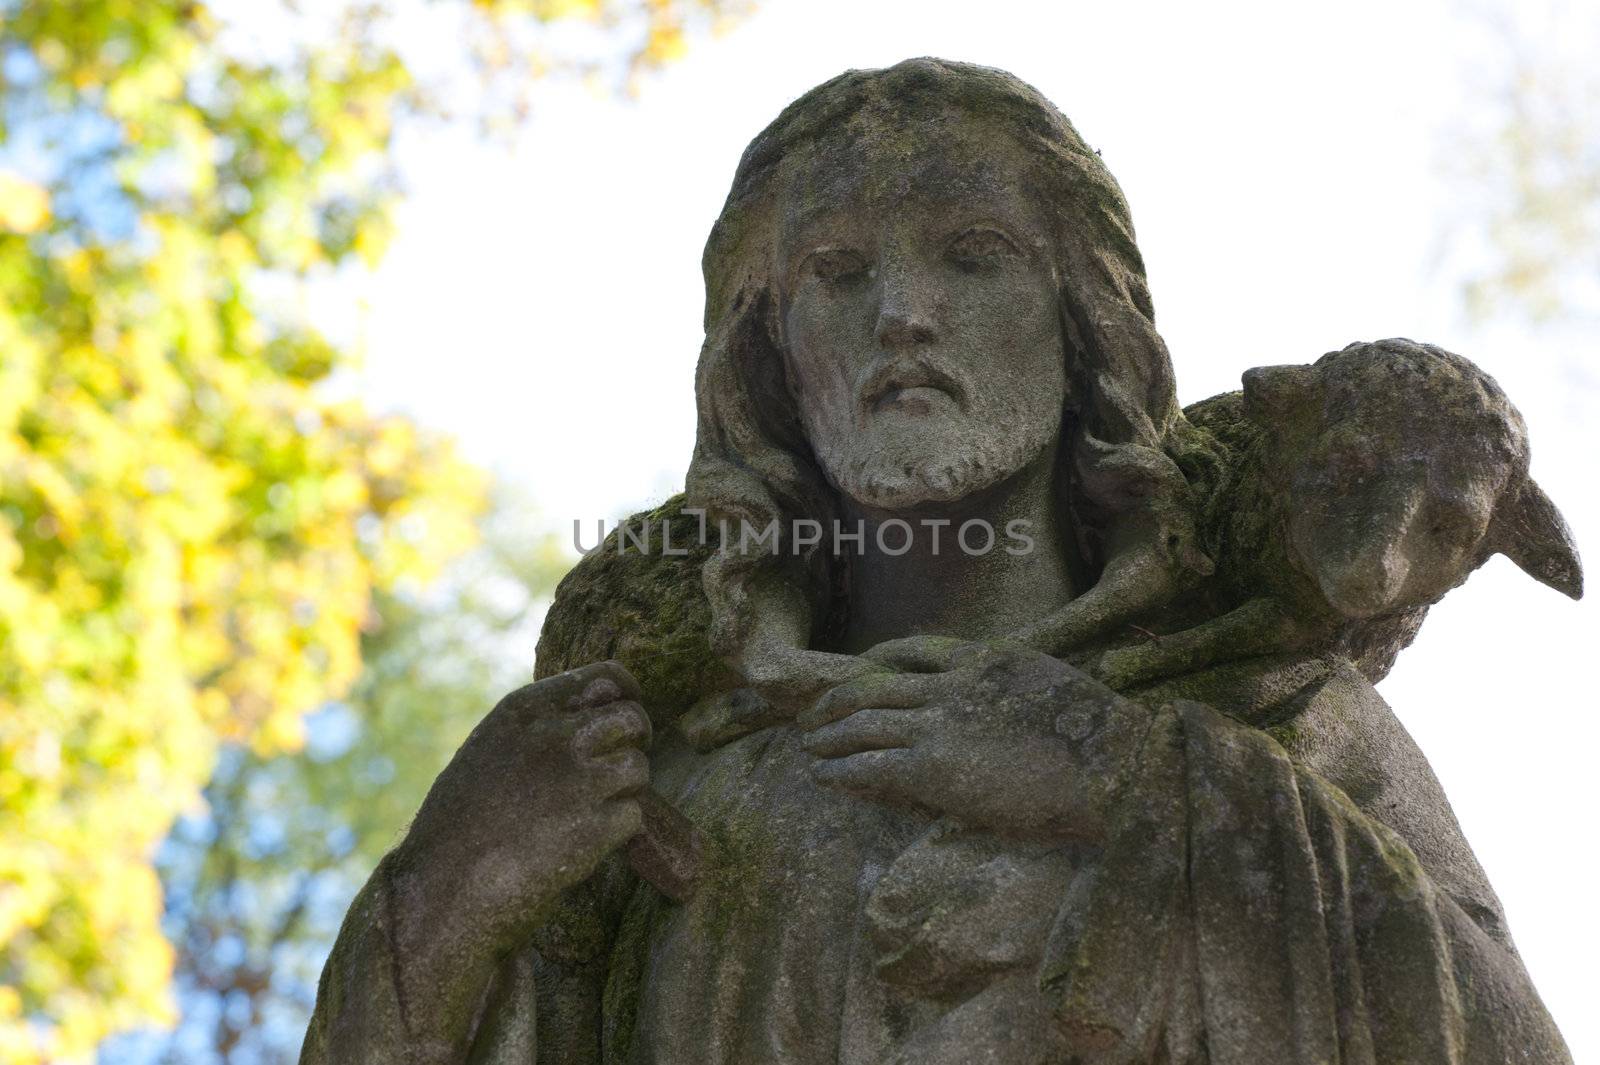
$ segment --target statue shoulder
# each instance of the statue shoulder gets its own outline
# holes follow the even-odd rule
[[[1446,891],[1483,930],[1501,943],[1510,944],[1501,904],[1469,846],[1440,783],[1425,756],[1401,721],[1365,676],[1346,663],[1308,690],[1296,713],[1271,731],[1293,760],[1337,786],[1359,808],[1403,837],[1438,886]]]
[[[546,677],[593,661],[619,660],[640,683],[645,705],[657,727],[670,723],[702,695],[732,686],[732,671],[712,652],[708,638],[711,614],[701,580],[701,568],[714,549],[702,537],[698,516],[684,512],[685,499],[681,493],[650,510],[633,515],[611,530],[599,547],[585,555],[560,582],[544,621],[536,651],[536,678]]]

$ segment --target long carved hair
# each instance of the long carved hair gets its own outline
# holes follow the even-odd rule
[[[1012,137],[1030,161],[1027,182],[1052,226],[1069,385],[1062,454],[1070,457],[1068,498],[1085,576],[1094,580],[1111,551],[1152,550],[1201,571],[1207,563],[1194,546],[1195,495],[1179,466],[1203,480],[1208,463],[1205,440],[1181,417],[1168,350],[1154,326],[1152,304],[1126,201],[1111,174],[1063,115],[1032,87],[999,70],[935,59],[915,59],[882,70],[850,71],[818,86],[787,107],[747,148],[703,256],[706,334],[697,371],[697,440],[687,479],[688,501],[714,518],[763,530],[776,518],[781,532],[777,550],[748,554],[732,541],[708,561],[702,575],[713,613],[713,647],[735,658],[753,621],[748,591],[758,569],[777,566],[804,592],[812,608],[813,641],[825,642],[848,608],[848,566],[823,546],[795,556],[788,538],[794,519],[814,519],[830,530],[839,502],[802,429],[781,346],[774,254],[784,158],[826,137],[853,118],[959,117]],[[1149,543],[1129,546],[1129,527]]]

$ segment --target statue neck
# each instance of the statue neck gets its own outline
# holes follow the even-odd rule
[[[865,537],[859,551],[847,545],[850,611],[839,650],[855,654],[884,641],[915,635],[945,635],[968,639],[1003,638],[1064,605],[1075,595],[1069,560],[1073,550],[1056,463],[1057,447],[1053,444],[1021,471],[999,484],[951,503],[921,506],[901,511],[878,510],[845,500],[844,521],[849,532],[860,522]]]

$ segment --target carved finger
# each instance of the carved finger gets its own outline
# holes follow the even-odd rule
[[[789,721],[792,716],[781,707],[774,705],[750,687],[718,693],[702,698],[676,721],[675,727],[698,751],[705,753],[743,736]]]
[[[585,709],[625,699],[637,701],[641,696],[641,691],[636,681],[621,663],[614,660],[591,664],[572,671],[579,683],[578,693],[569,703],[571,710]]]
[[[1020,641],[974,641],[963,643],[949,654],[951,670],[979,669],[1005,662],[1020,662],[1037,657],[1041,654]]]
[[[927,702],[932,678],[918,674],[876,673],[838,685],[826,693],[809,709],[799,716],[797,724],[801,731],[810,731],[869,707],[879,708],[910,709]]]
[[[555,717],[571,709],[575,700],[583,700],[587,691],[591,706],[623,699],[639,699],[639,690],[636,682],[620,664],[615,662],[598,662],[551,676],[523,686],[506,695],[494,710],[503,720],[507,713],[521,719]]]
[[[806,751],[821,758],[838,758],[864,751],[911,747],[920,721],[928,712],[920,709],[867,708],[859,711],[841,720],[822,726],[805,737],[802,744]]]
[[[958,638],[923,635],[901,638],[877,645],[862,654],[863,658],[906,673],[936,673],[949,671],[952,667],[951,655],[967,644]]]
[[[836,759],[820,760],[811,766],[811,773],[816,783],[860,797],[900,805],[924,805],[916,798],[914,785],[917,760],[909,748],[867,751]]]
[[[649,764],[647,756],[637,748],[629,747],[591,759],[594,774],[593,779],[600,795],[611,798],[637,795],[647,787],[649,779]]]
[[[625,747],[647,748],[651,740],[651,726],[648,718],[638,702],[625,701],[613,703],[590,714],[576,729],[572,742],[572,750],[580,757],[592,757],[609,753]]]

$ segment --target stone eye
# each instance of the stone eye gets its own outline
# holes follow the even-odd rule
[[[822,281],[841,284],[848,283],[866,275],[868,271],[868,265],[860,255],[845,249],[821,249],[808,256],[803,272]]]
[[[963,232],[952,241],[949,248],[950,257],[958,265],[965,269],[977,269],[1001,259],[1013,257],[1020,254],[1015,244],[1005,235],[999,231],[988,227],[974,227]]]
[[[1476,509],[1464,501],[1451,501],[1435,500],[1431,506],[1429,532],[1438,539],[1455,542],[1475,541],[1481,533],[1484,521]]]

